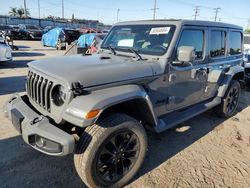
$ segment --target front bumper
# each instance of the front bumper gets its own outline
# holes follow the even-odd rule
[[[6,104],[4,107],[5,116],[9,118],[12,122],[13,126],[21,133],[24,141],[35,149],[41,152],[49,155],[58,156],[63,156],[68,154],[73,153],[75,145],[75,141],[73,136],[60,129],[54,125],[50,123],[48,118],[40,115],[34,111],[27,101],[27,96],[22,96],[22,97],[17,94],[15,94]]]

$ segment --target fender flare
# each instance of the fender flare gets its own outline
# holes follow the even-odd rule
[[[243,73],[244,75],[244,68],[242,66],[238,65],[236,66],[234,66],[230,67],[230,68],[225,74],[223,80],[220,85],[218,89],[218,93],[217,96],[220,97],[224,97],[225,94],[229,86],[231,81],[235,75],[239,73]]]
[[[145,90],[141,87],[137,85],[124,85],[122,86],[112,87],[91,92],[90,94],[77,97],[72,100],[63,113],[63,119],[77,126],[81,127],[85,127],[94,124],[103,111],[108,108],[112,106],[117,104],[135,99],[144,99],[146,102],[151,113],[155,123],[157,123],[157,118],[154,112],[152,103],[150,99]],[[99,115],[92,119],[84,119],[84,115],[92,110],[96,109],[100,109]]]

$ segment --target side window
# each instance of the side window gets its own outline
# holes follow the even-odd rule
[[[229,54],[232,55],[241,54],[242,52],[242,34],[239,32],[230,32],[230,45],[229,50],[230,48]]]
[[[211,31],[210,46],[210,56],[213,57],[224,56],[225,54],[225,44],[226,32],[222,31]]]
[[[200,30],[185,29],[187,30],[183,30],[180,40],[178,44],[177,50],[182,46],[193,46],[195,49],[196,59],[201,59],[203,55],[204,37],[204,31]]]

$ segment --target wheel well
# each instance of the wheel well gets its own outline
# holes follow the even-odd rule
[[[238,72],[240,73],[236,73],[233,77],[232,79],[235,80],[239,81],[241,83],[240,81],[243,81],[244,79],[244,72]]]
[[[146,101],[142,98],[137,98],[139,99],[134,99],[116,104],[105,109],[99,117],[98,120],[102,119],[113,113],[123,113],[128,115],[136,119],[137,120],[144,126],[150,127],[155,125],[153,115]]]

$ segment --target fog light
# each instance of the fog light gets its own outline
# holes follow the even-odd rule
[[[35,143],[34,143],[36,147],[49,153],[58,153],[62,152],[62,148],[61,144],[55,142],[45,138],[38,135],[35,135]]]

